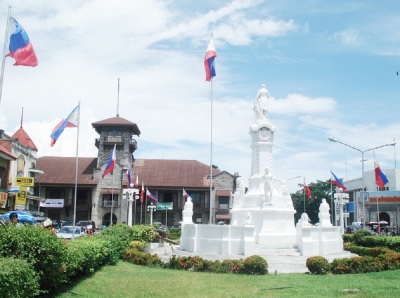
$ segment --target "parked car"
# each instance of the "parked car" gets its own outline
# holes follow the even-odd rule
[[[78,222],[77,221],[76,226],[82,227],[87,234],[94,234],[95,230],[95,222],[90,220],[82,220]]]
[[[63,226],[56,234],[57,237],[62,239],[66,239],[68,240],[74,238],[82,237],[82,236],[86,235],[86,233],[82,227],[78,226],[72,227],[74,226]]]
[[[73,220],[65,220],[60,222],[62,228],[63,225],[64,226],[72,226],[73,224]]]
[[[368,226],[358,225],[350,225],[345,228],[345,233],[350,234],[351,234],[359,230],[363,230],[362,229],[369,231],[371,234],[376,235],[378,234]]]

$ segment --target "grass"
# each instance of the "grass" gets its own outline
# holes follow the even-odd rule
[[[200,273],[140,266],[121,261],[115,266],[107,266],[90,276],[78,281],[56,297],[136,297],[292,297],[319,297],[398,297],[400,290],[400,270],[354,275],[327,275],[289,274],[267,275],[261,276],[225,274]]]

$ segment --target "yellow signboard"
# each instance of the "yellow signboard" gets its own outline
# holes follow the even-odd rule
[[[21,187],[20,192],[16,194],[15,204],[14,209],[17,210],[25,210],[26,200],[26,189],[25,187]]]
[[[3,192],[0,192],[0,207],[5,206],[7,202],[7,198],[8,194]]]
[[[30,187],[34,186],[34,177],[16,177],[16,181],[15,185],[19,186]]]

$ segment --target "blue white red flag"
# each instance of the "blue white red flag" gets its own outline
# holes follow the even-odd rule
[[[142,180],[142,188],[140,194],[140,203],[143,203],[144,201],[144,197],[145,195],[144,184]]]
[[[26,32],[23,28],[14,18],[10,17],[8,25],[8,32],[12,33],[8,36],[6,41],[8,44],[6,47],[7,52],[4,54],[15,59],[14,65],[29,66],[34,67],[38,65],[38,60],[28,36]]]
[[[379,189],[383,189],[384,187],[389,181],[386,176],[381,170],[379,164],[375,161],[374,160],[375,173],[375,177],[376,183],[379,188]]]
[[[51,140],[50,145],[52,148],[66,127],[77,127],[79,122],[79,104],[67,117],[66,119],[62,119],[52,131],[51,136],[50,134]]]
[[[186,189],[183,189],[183,197],[192,199],[189,194],[184,190]]]
[[[155,201],[158,201],[158,197],[154,196],[156,195],[151,194],[149,190],[147,188],[146,192],[146,196],[151,199]]]
[[[215,65],[215,61],[214,61],[217,56],[216,50],[214,44],[213,38],[212,37],[208,45],[205,56],[204,65],[206,73],[206,81],[211,81],[212,78],[216,76]]]
[[[131,170],[129,167],[128,170],[126,174],[126,175],[128,182],[128,186],[127,184],[128,188],[131,188]]]
[[[134,185],[136,189],[137,187],[138,189],[139,185],[138,174],[136,174],[136,181]]]
[[[346,188],[341,180],[331,171],[331,173],[333,177],[331,177],[331,183],[344,191],[346,191],[347,188]]]
[[[109,159],[105,168],[104,173],[103,171],[102,178],[103,178],[113,171],[114,168],[116,163],[116,145],[114,145],[114,147],[112,151]]]

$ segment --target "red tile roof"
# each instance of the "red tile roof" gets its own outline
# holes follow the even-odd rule
[[[5,140],[0,140],[0,156],[2,156],[8,160],[15,160],[16,158],[9,150],[8,146],[10,142],[4,141]]]
[[[141,187],[143,181],[145,187],[171,187],[200,188],[209,187],[209,182],[210,168],[209,166],[195,160],[174,160],[152,159],[136,159],[132,171],[132,182],[136,181],[136,175],[138,175],[139,187]],[[75,157],[53,157],[45,156],[37,159],[36,169],[43,170],[44,174],[37,177],[36,181],[45,184],[66,184],[70,185],[75,183]],[[97,158],[87,158],[79,157],[78,182],[79,185],[96,185],[98,181],[92,180],[93,170],[97,165]],[[217,169],[213,169],[213,176],[221,172]]]
[[[139,176],[139,185],[143,182],[146,187],[179,187],[194,188],[199,187],[203,188],[209,186],[210,166],[195,160],[175,160],[153,159],[136,159],[132,171],[132,181],[136,181],[136,172]],[[221,172],[217,169],[213,169],[213,176]]]
[[[37,159],[36,169],[43,170],[45,174],[37,175],[36,182],[46,184],[71,185],[75,185],[76,163],[76,157],[61,157],[45,156]],[[97,158],[79,157],[78,162],[78,178],[77,182],[80,186],[85,185],[97,185],[98,181],[92,179],[93,175],[93,171],[97,166]]]
[[[107,119],[92,123],[92,126],[95,128],[96,132],[100,134],[101,130],[102,127],[107,126],[124,127],[128,127],[131,129],[131,133],[139,136],[141,133],[137,125],[137,124],[118,116],[110,118]]]
[[[19,143],[32,149],[37,152],[38,150],[36,146],[32,140],[29,136],[25,131],[22,126],[12,135],[12,138],[18,140]]]

